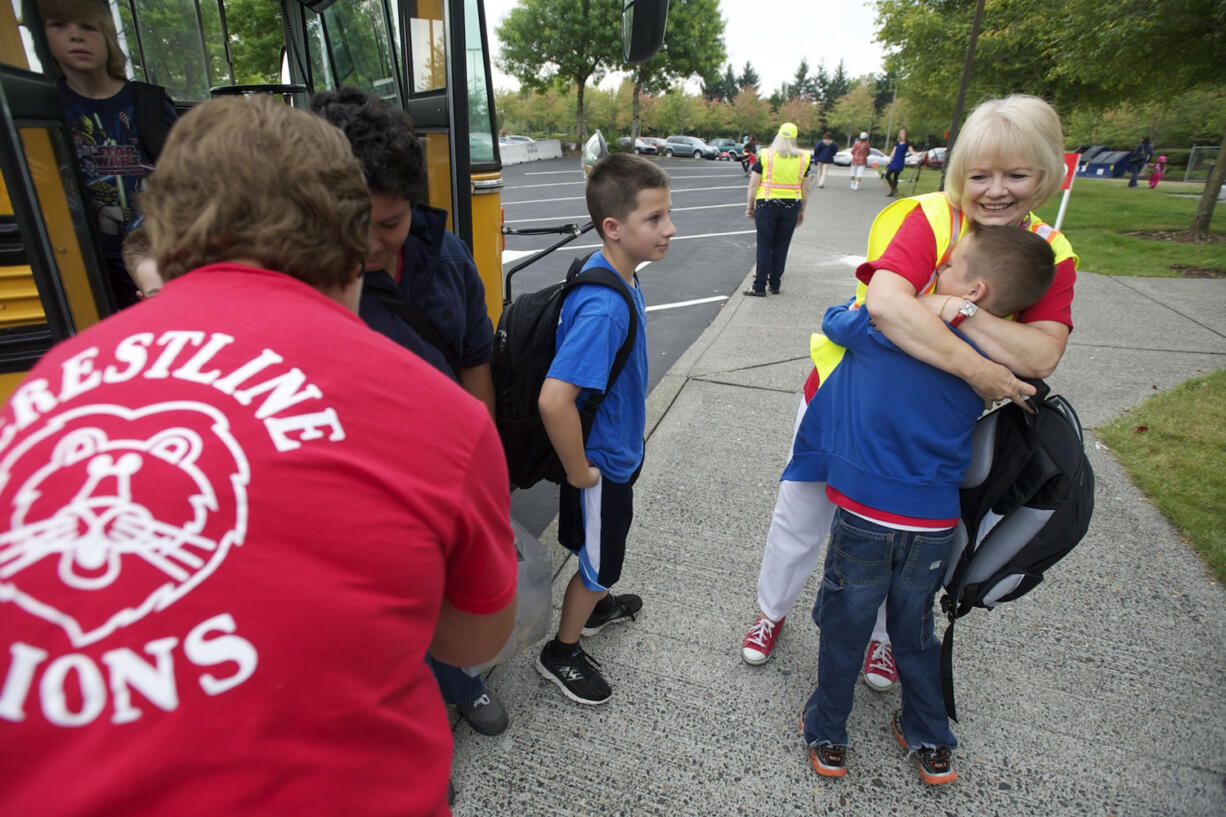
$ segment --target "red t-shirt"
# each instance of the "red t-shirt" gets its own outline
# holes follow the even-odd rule
[[[879,259],[862,262],[856,270],[856,277],[867,286],[876,270],[887,269],[902,276],[911,283],[917,293],[924,292],[933,285],[938,260],[932,228],[921,207],[916,206],[906,217]],[[1069,258],[1057,264],[1053,281],[1047,292],[1033,306],[1018,313],[1017,320],[1023,323],[1042,321],[1058,321],[1073,329],[1071,311],[1076,275],[1075,259]],[[806,401],[811,400],[819,385],[818,371],[815,367],[806,379],[804,393]]]
[[[857,269],[856,276],[867,285],[878,268],[890,270],[904,277],[920,292],[931,286],[938,259],[932,229],[921,207],[917,206],[907,216],[880,258],[862,263]],[[1069,258],[1056,265],[1056,272],[1050,288],[1036,304],[1017,314],[1017,320],[1023,323],[1042,321],[1056,321],[1064,324],[1072,330],[1071,304],[1073,299],[1076,271],[1074,258]]]
[[[452,740],[439,689],[424,662],[443,598],[470,614],[494,614],[513,599],[516,577],[507,476],[499,439],[484,407],[431,367],[373,331],[340,305],[286,275],[232,265],[214,265],[170,282],[160,294],[51,349],[9,401],[0,420],[0,627],[6,646],[0,677],[0,814],[199,815],[256,814],[444,815]]]

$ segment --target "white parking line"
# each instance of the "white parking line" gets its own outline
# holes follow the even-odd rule
[[[586,196],[570,196],[536,200],[507,201],[504,199],[502,203],[504,207],[516,205],[548,203],[566,201],[583,200]],[[742,190],[746,188],[744,184],[733,185],[691,188],[674,188],[670,191],[674,194],[682,193],[712,191],[715,190],[728,190],[733,189]]]
[[[645,311],[649,312],[669,309],[673,309],[727,300],[728,296],[721,295],[705,298],[667,304],[663,304],[646,307]]]
[[[755,234],[755,229],[690,235],[674,236],[671,241],[677,241],[728,236]],[[504,265],[520,258],[533,254],[537,250],[503,250],[502,261]],[[600,249],[603,244],[589,244],[585,245],[569,245],[558,248],[557,252]]]
[[[588,214],[575,215],[551,217],[547,219],[538,218],[508,219],[503,221],[507,224],[536,223],[548,224],[585,223],[589,218]],[[738,202],[686,207],[676,207],[670,208],[670,213],[729,207],[745,207],[745,202],[739,201]]]

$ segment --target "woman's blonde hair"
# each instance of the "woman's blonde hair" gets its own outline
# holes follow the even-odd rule
[[[106,4],[100,0],[39,0],[39,14],[45,25],[48,20],[67,22],[73,21],[95,25],[101,32],[107,45],[106,69],[109,75],[117,79],[126,80],[127,59],[120,45],[114,21]],[[57,61],[52,59],[53,72],[58,77],[63,77],[63,72]]]
[[[1036,171],[1040,176],[1032,207],[1037,208],[1047,201],[1059,188],[1064,172],[1064,139],[1058,114],[1047,102],[1036,96],[1017,94],[1004,98],[985,101],[973,110],[960,131],[952,149],[946,175],[947,183],[946,195],[953,207],[960,208],[965,183],[970,170],[987,165],[1010,166],[1023,165]]]
[[[794,157],[799,156],[806,152],[799,147],[795,137],[786,137],[777,133],[772,142],[769,149],[777,157]]]
[[[318,289],[347,285],[359,271],[367,254],[371,200],[361,167],[342,131],[315,114],[290,107],[264,94],[256,97],[215,99],[196,106],[173,127],[139,203],[162,278],[167,281],[208,264],[248,258],[266,268],[285,273]]]

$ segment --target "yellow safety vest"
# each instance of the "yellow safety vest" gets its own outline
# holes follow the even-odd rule
[[[881,257],[910,213],[918,206],[922,209],[933,232],[938,268],[947,261],[953,247],[969,225],[964,213],[954,209],[942,191],[894,201],[877,215],[870,230],[866,259],[872,261]],[[845,349],[819,333],[812,333],[810,340],[810,355],[819,373],[820,382],[824,382],[842,359]],[[1076,265],[1078,259],[1065,235],[1040,220],[1033,212],[1027,215],[1026,228],[1044,238],[1053,249],[1057,265],[1071,257]],[[868,285],[859,281],[856,291],[856,304],[864,304]],[[933,293],[936,283],[934,267],[932,275],[920,294]]]
[[[759,155],[763,169],[762,178],[756,193],[756,200],[769,199],[803,199],[802,184],[812,156],[804,151],[799,156],[776,158],[773,151],[765,150]]]

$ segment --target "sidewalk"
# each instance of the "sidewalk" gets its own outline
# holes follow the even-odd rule
[[[814,774],[795,717],[815,684],[818,634],[808,614],[821,576],[811,577],[767,665],[752,668],[740,661],[740,640],[754,618],[758,567],[804,377],[808,373],[807,344],[826,306],[849,297],[872,217],[885,203],[884,186],[871,177],[853,194],[841,172],[814,196],[793,242],[781,296],[751,300],[737,294],[649,396],[647,460],[636,490],[636,516],[620,590],[642,594],[645,607],[637,622],[609,628],[586,642],[615,691],[603,707],[579,707],[538,676],[531,651],[492,671],[488,683],[509,707],[512,726],[499,738],[481,737],[461,723],[456,729],[456,815],[783,815],[787,814],[1222,815],[1226,809],[1226,591],[1208,578],[1198,558],[1130,482],[1105,448],[1088,434],[1087,448],[1097,479],[1096,511],[1088,537],[1032,594],[992,612],[976,611],[959,622],[955,662],[959,709],[958,783],[935,789],[923,785],[888,730],[899,695],[857,688],[848,776],[832,783]],[[1114,279],[1083,272],[1074,306],[1075,331],[1051,387],[1071,399],[1087,429],[1192,376],[1226,366],[1226,280]],[[541,538],[556,556],[554,623],[563,586],[575,570],[550,528]]]

